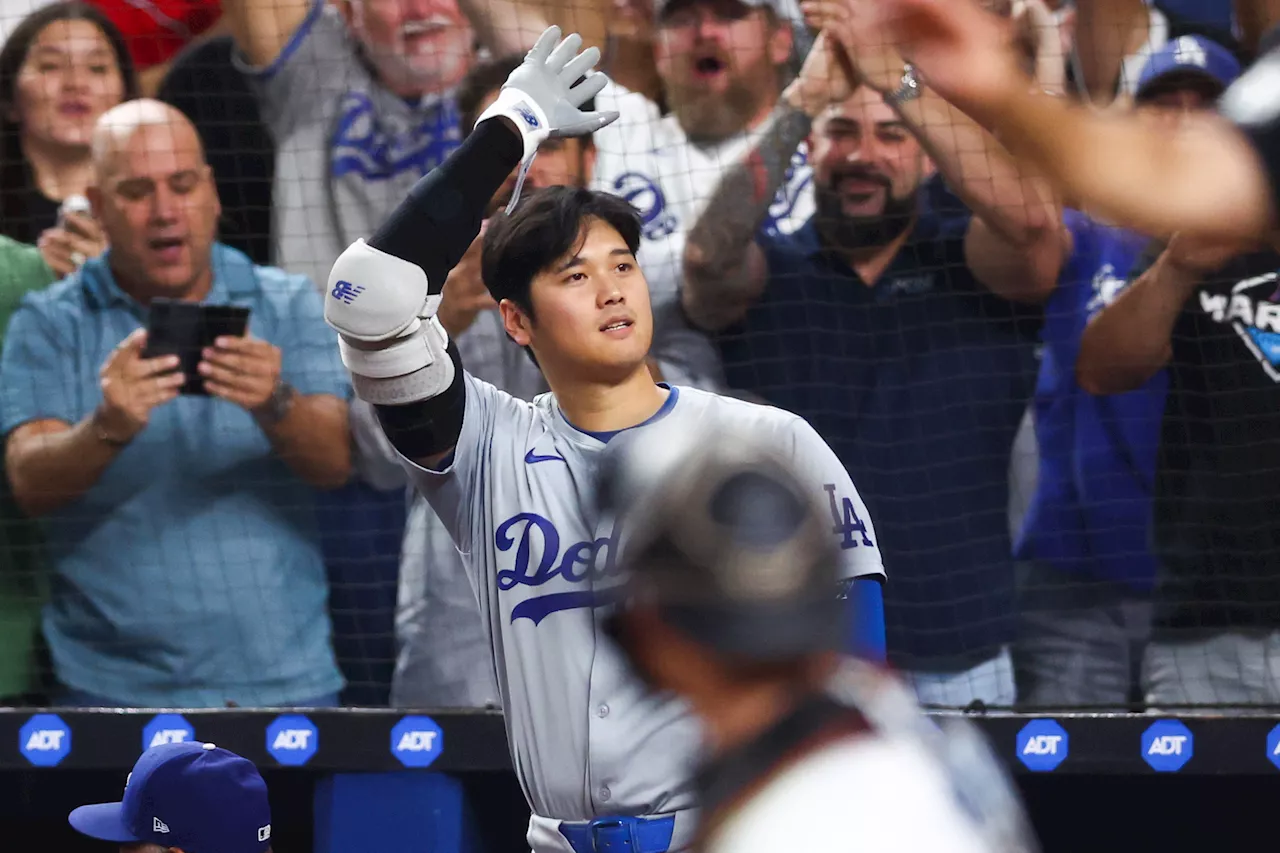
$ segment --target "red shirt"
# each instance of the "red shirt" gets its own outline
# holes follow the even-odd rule
[[[136,67],[140,71],[168,61],[192,39],[212,26],[221,17],[220,0],[88,0],[103,12],[123,34]]]

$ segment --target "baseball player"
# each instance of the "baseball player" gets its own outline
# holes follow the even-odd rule
[[[632,853],[685,849],[693,833],[695,804],[690,777],[700,731],[682,703],[647,693],[600,631],[593,608],[610,602],[618,581],[616,563],[621,531],[598,512],[595,488],[602,457],[660,422],[697,432],[712,418],[749,424],[785,453],[811,492],[831,508],[829,532],[841,549],[840,574],[853,607],[877,600],[883,571],[872,523],[848,476],[812,428],[794,415],[686,388],[655,384],[645,363],[653,328],[645,279],[634,261],[641,228],[635,208],[614,196],[574,187],[545,188],[521,200],[518,184],[509,211],[489,220],[482,255],[482,278],[499,306],[507,335],[534,354],[552,392],[525,403],[469,376],[434,315],[446,276],[476,235],[488,201],[514,167],[530,161],[542,139],[593,131],[617,116],[578,109],[601,89],[605,77],[590,72],[600,54],[552,26],[540,38],[455,155],[421,182],[369,242],[357,241],[338,259],[329,278],[325,317],[340,334],[340,346],[357,394],[374,405],[382,428],[463,555],[493,648],[513,763],[532,811],[528,840],[534,851],[602,851],[626,847]]]
[[[610,458],[601,497],[629,533],[619,561],[626,575],[627,604],[604,624],[644,679],[659,691],[672,691],[688,700],[705,726],[709,748],[697,775],[702,820],[694,848],[707,853],[775,853],[779,851],[874,851],[878,853],[972,853],[1035,849],[1027,822],[1008,781],[978,733],[963,722],[931,724],[899,681],[866,663],[842,662],[838,653],[845,612],[820,591],[838,578],[840,554],[828,533],[824,509],[792,473],[789,461],[757,435],[725,426],[710,446],[688,432],[655,429]]]
[[[129,775],[121,802],[80,806],[71,812],[68,822],[83,835],[110,842],[137,853],[160,853],[169,849],[196,853],[271,853],[271,815],[266,785],[253,762],[211,743],[183,742],[158,745],[143,752]]]
[[[1162,237],[1183,230],[1211,238],[1264,240],[1277,226],[1277,194],[1280,190],[1280,46],[1273,45],[1219,100],[1219,113],[1190,118],[1173,138],[1164,127],[1133,115],[1095,112],[1041,92],[1018,67],[1002,23],[982,10],[974,0],[854,0],[868,25],[882,25],[929,86],[998,135],[1010,152],[1033,163],[1065,193],[1114,223]]]

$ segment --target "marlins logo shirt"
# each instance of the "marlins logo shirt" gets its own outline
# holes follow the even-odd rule
[[[1156,628],[1280,628],[1280,255],[1267,251],[1236,258],[1193,293],[1174,327],[1170,372],[1171,385],[1163,421],[1156,487],[1155,542],[1161,568]]]

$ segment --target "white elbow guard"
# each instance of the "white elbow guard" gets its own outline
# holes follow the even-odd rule
[[[363,239],[358,239],[341,254],[331,269],[325,297],[324,314],[327,323],[344,336],[353,340],[374,342],[394,338],[403,334],[421,317],[434,317],[442,298],[440,293],[430,294],[426,273],[417,265],[369,246]]]
[[[360,399],[375,405],[402,405],[435,397],[448,389],[455,379],[455,365],[447,351],[448,336],[437,318],[416,321],[404,334],[392,339],[375,342],[360,341],[339,335],[339,345],[342,361],[351,374],[353,388]]]
[[[325,297],[324,314],[326,322],[339,333],[339,346],[343,363],[351,373],[353,388],[360,399],[376,405],[399,405],[433,397],[447,389],[454,380],[455,368],[447,351],[448,335],[434,315],[442,298],[440,294],[430,294],[427,276],[418,265],[373,248],[360,238],[343,252],[332,268]]]

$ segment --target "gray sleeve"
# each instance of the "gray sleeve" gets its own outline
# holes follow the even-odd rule
[[[270,65],[261,68],[250,65],[244,56],[236,53],[236,64],[248,78],[258,97],[262,117],[278,145],[301,126],[328,123],[353,75],[362,71],[340,16],[323,0],[313,0],[312,8],[279,55]]]
[[[487,529],[486,490],[491,488],[503,492],[515,488],[515,484],[492,483],[504,454],[520,453],[514,447],[522,413],[528,418],[528,407],[504,392],[466,373],[464,377],[466,397],[462,428],[454,450],[440,470],[429,470],[401,457],[411,481],[427,499],[450,534],[460,553],[470,556],[477,539],[486,536],[481,531]]]
[[[779,439],[780,448],[791,458],[795,472],[802,482],[811,485],[815,497],[830,515],[832,534],[838,539],[842,557],[841,574],[843,578],[885,575],[881,554],[869,511],[858,493],[845,468],[827,444],[804,419],[792,415],[784,424]]]

